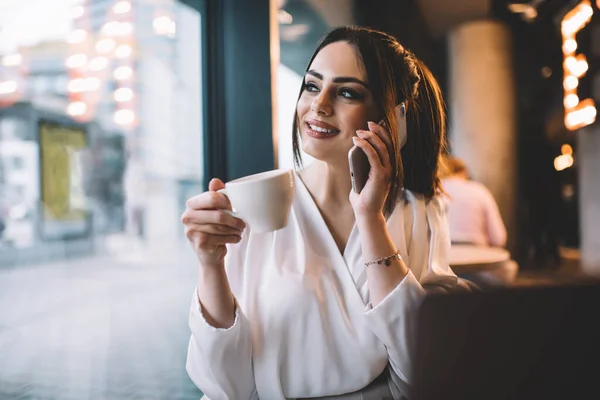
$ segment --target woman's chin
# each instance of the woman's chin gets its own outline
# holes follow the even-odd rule
[[[339,146],[333,146],[325,148],[325,146],[320,146],[302,145],[302,151],[309,156],[316,160],[332,164],[338,164],[342,160],[347,162],[347,154],[350,148],[346,152]]]
[[[335,150],[330,148],[328,149],[324,146],[313,143],[308,143],[308,141],[304,141],[302,148],[302,151],[311,157],[317,160],[324,161],[332,157],[332,150]]]

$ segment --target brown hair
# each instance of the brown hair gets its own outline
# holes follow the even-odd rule
[[[394,109],[402,101],[407,101],[407,142],[400,151],[397,135],[392,135],[393,151],[391,155],[393,177],[384,210],[386,214],[392,212],[403,188],[430,197],[442,190],[438,173],[439,159],[446,146],[445,136],[446,126],[445,107],[439,85],[431,72],[413,53],[406,49],[393,37],[385,33],[367,28],[349,26],[335,29],[325,36],[316,49],[308,64],[307,71],[319,51],[331,43],[345,41],[354,47],[364,64],[373,99],[378,113],[392,133],[397,131],[397,125]],[[297,117],[295,113],[293,127],[293,143],[294,159],[298,168],[302,166]],[[303,84],[298,99],[305,88]]]

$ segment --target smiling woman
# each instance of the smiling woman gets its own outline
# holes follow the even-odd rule
[[[191,378],[209,399],[286,399],[290,398],[401,399],[406,395],[412,378],[410,368],[414,339],[406,323],[428,290],[449,290],[458,282],[448,263],[449,240],[445,202],[439,191],[438,160],[445,143],[445,119],[439,87],[427,68],[392,37],[381,32],[355,27],[338,28],[326,36],[309,62],[297,103],[293,130],[297,188],[287,227],[274,232],[255,232],[241,220],[231,216],[229,199],[218,191],[224,187],[223,182],[213,178],[208,191],[189,200],[182,218],[188,237],[199,260],[199,277],[190,312],[191,336],[187,366]],[[355,145],[366,154],[370,168],[368,179],[360,194],[352,191],[347,152]],[[407,139],[405,145],[396,134],[399,126],[395,110],[401,102],[406,102]],[[308,167],[302,168],[301,149],[316,160]]]

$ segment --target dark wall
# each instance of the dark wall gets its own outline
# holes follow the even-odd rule
[[[254,173],[272,169],[274,165],[274,154],[272,134],[271,73],[269,0],[240,1],[236,0],[219,0],[224,10],[222,24],[224,66],[221,84],[224,90],[225,102],[214,113],[220,113],[225,119],[225,131],[227,155],[226,161],[227,165],[226,176],[231,179]]]
[[[270,59],[269,0],[240,1],[236,0],[185,0],[184,2],[202,13],[204,88],[204,130],[205,184],[213,177],[229,180],[243,176],[272,169],[274,165],[274,154],[272,134],[271,73]]]
[[[381,30],[394,36],[407,48],[413,52],[426,63],[430,64],[434,62],[433,51],[433,43],[426,24],[415,1],[411,0],[379,0],[375,2],[368,0],[355,0],[354,4],[355,14],[357,24],[370,27]]]
[[[407,48],[427,64],[434,74],[444,90],[446,77],[446,41],[442,39],[434,39],[431,35],[425,20],[415,0],[380,0],[376,2],[367,0],[355,0],[354,5],[357,24],[381,30],[394,36]]]
[[[562,121],[563,95],[562,39],[557,19],[566,2],[549,0],[542,4],[538,10],[538,16],[533,22],[526,22],[518,15],[509,12],[505,1],[495,0],[493,14],[510,27],[513,38],[513,69],[515,73],[517,99],[518,177],[519,182],[518,199],[518,228],[519,246],[517,254],[513,255],[519,262],[522,269],[548,267],[558,259],[558,244],[567,243],[572,239],[565,236],[569,226],[578,222],[566,217],[566,211],[561,192],[561,174],[554,169],[554,158],[560,154],[560,145],[568,141],[568,136],[552,138],[548,131],[548,122],[558,113]]]

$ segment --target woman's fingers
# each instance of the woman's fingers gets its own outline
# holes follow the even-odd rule
[[[386,145],[378,135],[374,131],[369,131],[359,130],[356,135],[361,139],[362,139],[368,142],[376,152],[379,159],[380,165],[387,169],[391,165],[389,152]],[[373,164],[370,165],[373,167]]]
[[[368,159],[372,171],[378,171],[382,169],[382,164],[379,156],[377,152],[368,140],[363,139],[359,136],[360,137],[354,137],[352,138],[355,145],[361,148],[364,152]]]
[[[369,130],[377,134],[380,139],[384,142],[389,153],[393,150],[393,147],[391,135],[385,125],[380,125],[370,121],[367,123]]]
[[[238,228],[224,225],[206,224],[202,224],[193,222],[188,222],[185,226],[190,229],[197,230],[195,231],[201,232],[218,235],[242,235],[243,229]]]
[[[220,209],[231,210],[232,208],[231,204],[227,196],[222,193],[211,191],[209,191],[193,197],[188,200],[186,204],[187,208],[190,209],[200,210],[205,209]]]
[[[246,226],[245,222],[241,219],[237,218],[222,210],[212,210],[202,209],[200,210],[188,208],[182,215],[181,219],[184,224],[188,224],[190,223],[202,225],[220,225],[235,228],[241,230],[245,228]]]
[[[219,179],[218,178],[214,178],[209,182],[208,189],[211,191],[215,191],[215,192],[221,189],[225,188],[225,184]]]
[[[209,191],[189,199],[186,204],[186,209],[182,215],[181,220],[185,228],[185,233],[201,263],[205,265],[219,265],[227,252],[226,244],[239,243],[242,239],[242,232],[247,227],[243,220],[230,214],[232,207],[227,195],[217,192],[226,186],[218,179],[212,179],[209,184]]]
[[[196,230],[194,227],[186,226],[185,233],[187,237],[194,245],[197,248],[205,250],[210,250],[222,245],[225,245],[231,243],[237,243],[241,241],[241,235],[217,235]]]

